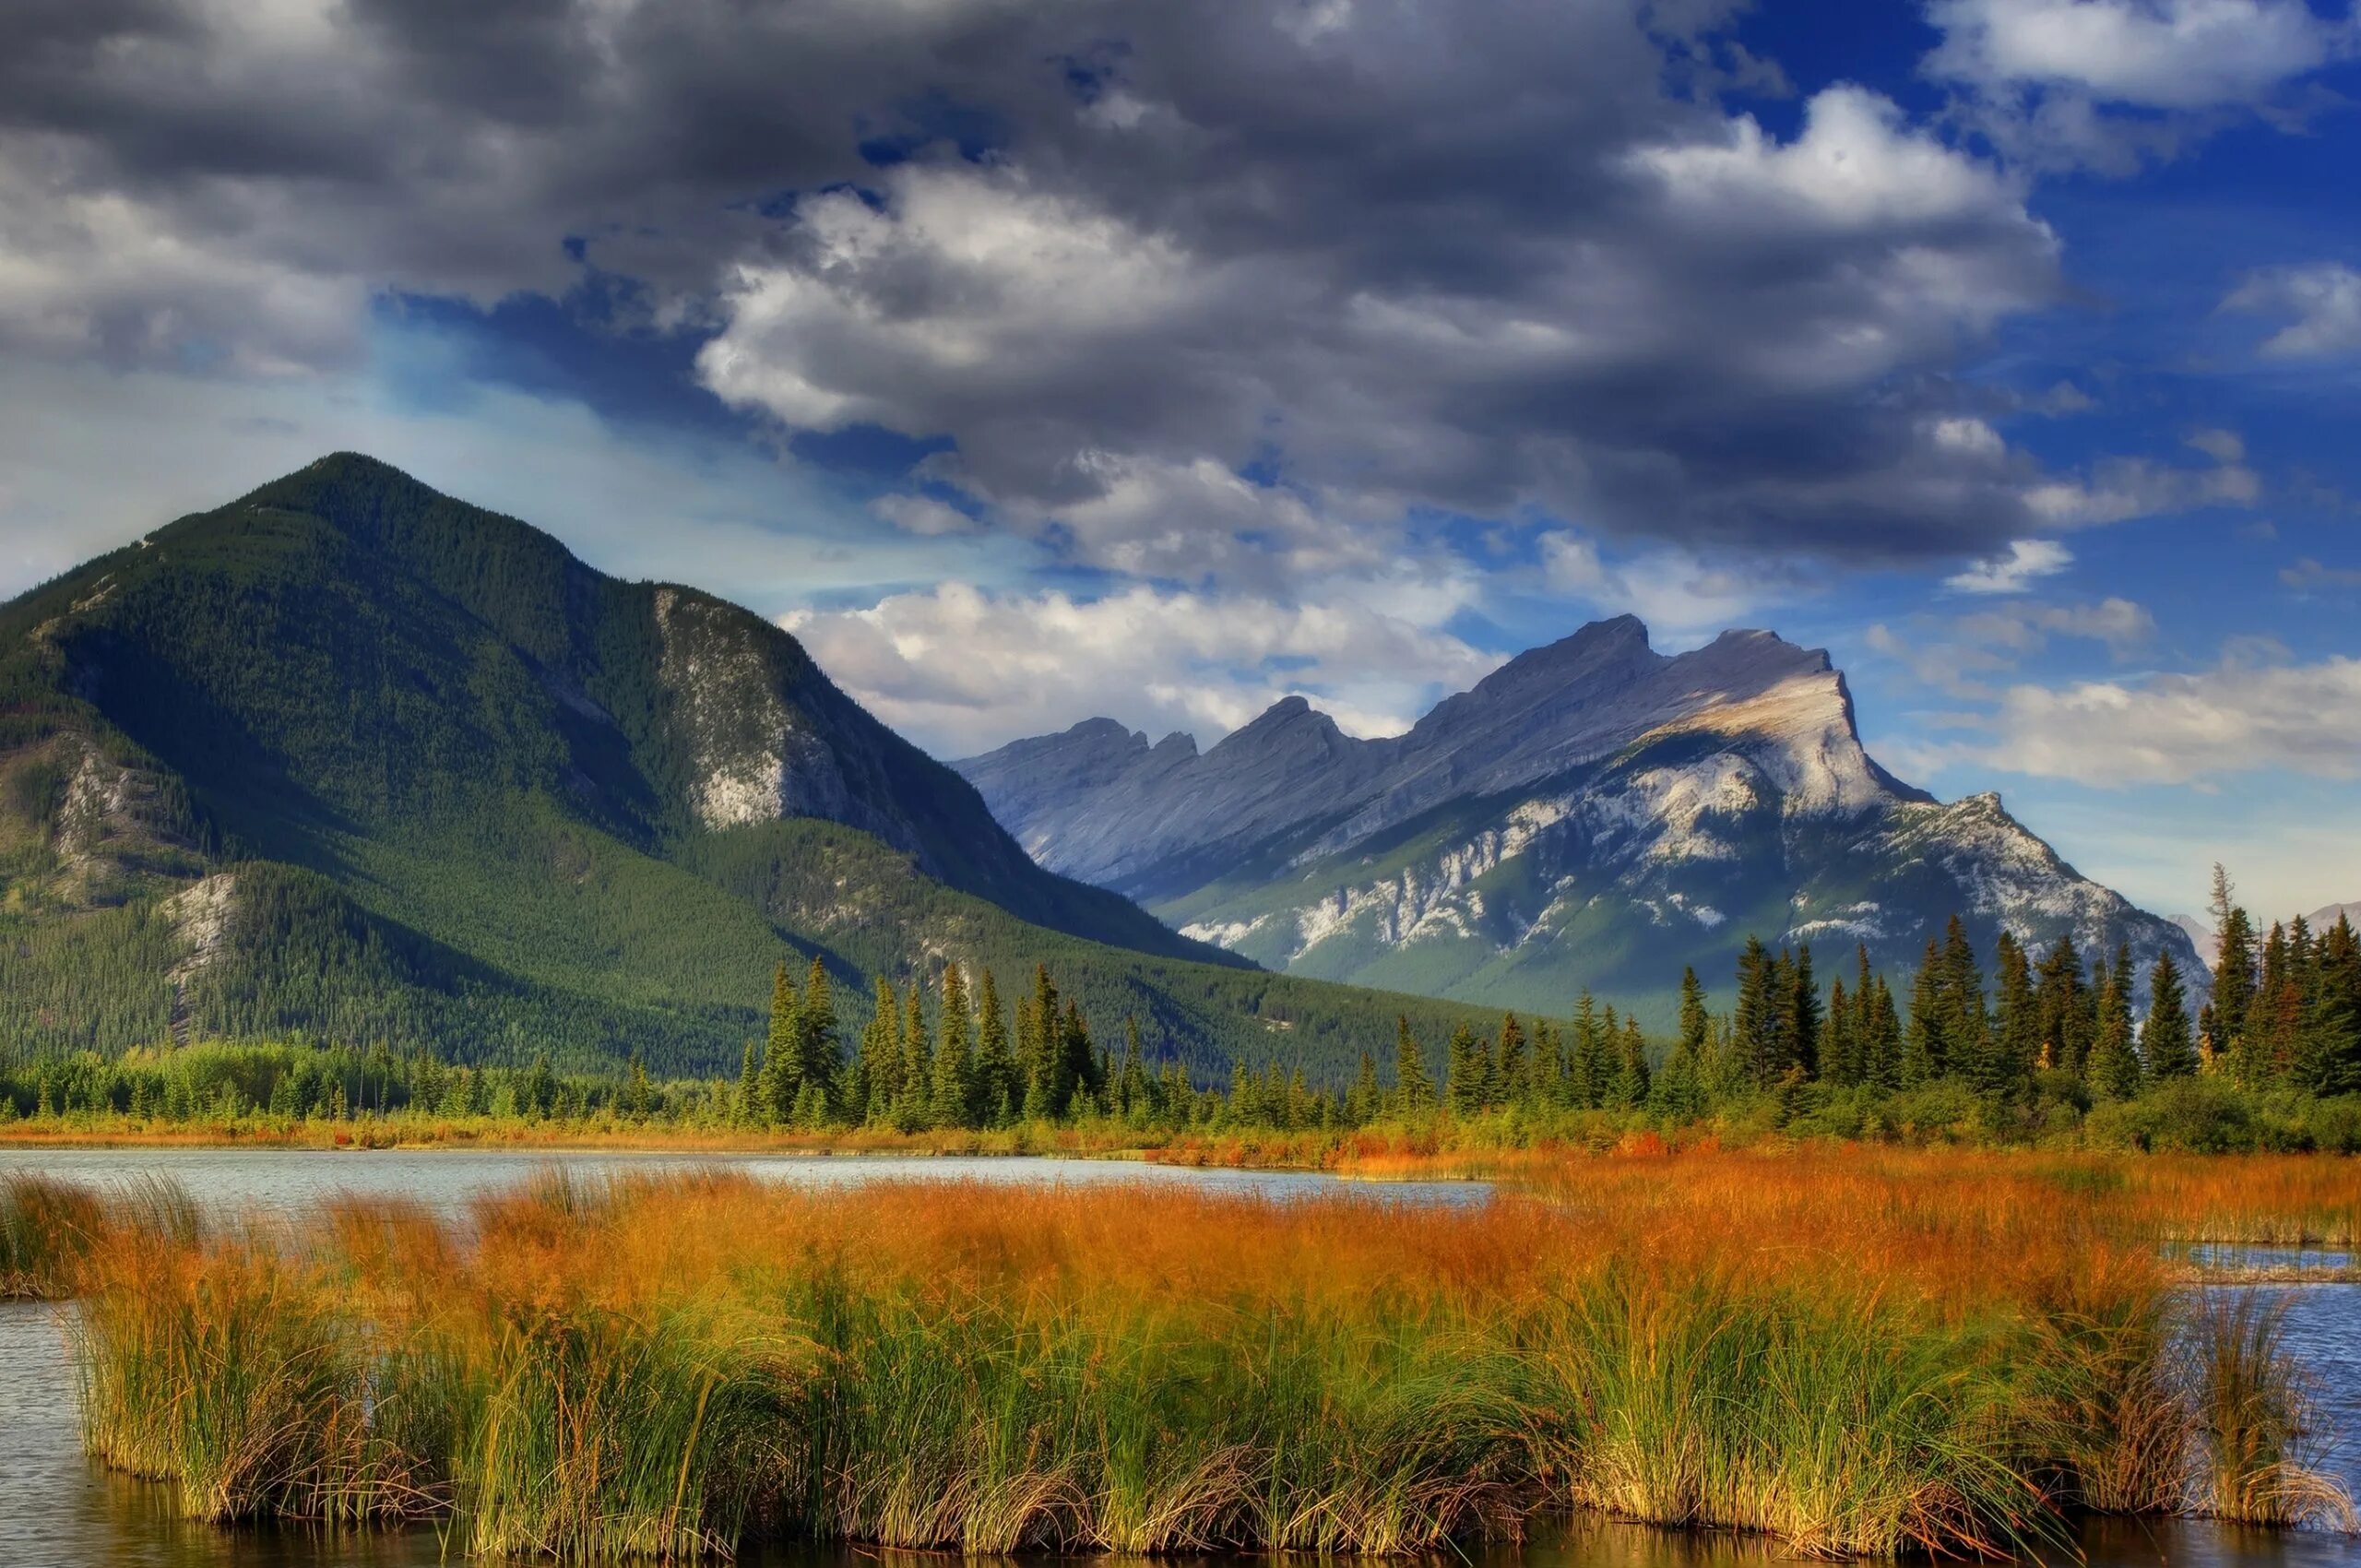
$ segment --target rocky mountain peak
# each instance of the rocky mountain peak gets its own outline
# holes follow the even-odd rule
[[[1255,719],[1219,741],[1207,755],[1208,759],[1264,751],[1334,751],[1361,743],[1347,737],[1330,716],[1312,707],[1302,695],[1290,695],[1275,703]]]
[[[1986,794],[1946,805],[1888,775],[1862,746],[1851,692],[1828,654],[1760,628],[1733,629],[1688,652],[1660,653],[1637,618],[1623,615],[1519,655],[1391,739],[1353,741],[1301,697],[1287,698],[1199,756],[1180,747],[1155,769],[1134,762],[1104,784],[1062,790],[1025,765],[1029,741],[959,766],[1046,864],[1145,899],[1186,932],[1277,968],[1519,1006],[1554,1005],[1583,985],[1666,998],[1683,961],[1721,972],[1749,930],[1775,940],[1857,942],[1902,963],[1956,911],[1987,941],[2003,926],[2035,946],[2070,932],[2079,944],[2129,941],[2138,956],[2188,944],[2182,934],[2081,876]]]

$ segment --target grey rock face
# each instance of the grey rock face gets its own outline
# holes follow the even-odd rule
[[[1986,795],[1946,805],[1886,773],[1861,746],[1849,692],[1827,656],[1762,631],[1734,631],[1689,654],[1657,654],[1638,620],[1622,616],[1522,655],[1394,739],[1354,740],[1299,697],[1290,697],[1199,755],[1181,736],[1158,746],[1105,719],[955,764],[1029,851],[1053,870],[1138,897],[1192,934],[1290,971],[1516,1005],[1560,1004],[1580,985],[1642,997],[1667,993],[1688,961],[1712,980],[1750,930],[1772,940],[1869,946],[1879,961],[1903,964],[1956,910],[1987,944],[2003,927],[2041,948],[2068,934],[2086,952],[2129,941],[2144,964],[2167,946],[2197,976],[2187,935],[2082,877]]]

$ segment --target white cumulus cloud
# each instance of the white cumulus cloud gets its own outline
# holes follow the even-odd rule
[[[2261,269],[2248,275],[2223,303],[2225,310],[2268,315],[2286,322],[2260,346],[2263,356],[2283,359],[2316,359],[2361,355],[2361,271],[2338,262]]]
[[[2312,664],[2256,664],[2227,660],[2212,671],[2192,674],[2157,674],[2140,681],[2087,681],[2058,687],[2021,683],[2005,691],[1991,721],[1992,740],[1972,749],[1979,760],[2010,771],[2099,786],[2201,783],[2246,773],[2280,769],[2342,781],[2361,778],[2361,659],[2335,657]]]
[[[870,609],[789,612],[780,623],[804,641],[824,668],[881,717],[945,757],[979,752],[1021,735],[1063,728],[1085,717],[1109,716],[1155,734],[1184,729],[1208,743],[1287,695],[1305,694],[1351,733],[1398,733],[1441,695],[1471,684],[1502,661],[1443,630],[1439,623],[1465,600],[1465,589],[1406,581],[1365,601],[1288,602],[1133,587],[1092,600],[1059,591],[992,594],[961,583],[890,596]]]
[[[2054,540],[2032,539],[2012,541],[2007,554],[1980,562],[1945,579],[1945,586],[1954,591],[1975,594],[2012,594],[2023,592],[2035,580],[2062,572],[2072,563],[2073,555],[2063,544]]]
[[[1990,86],[2033,85],[2081,89],[2098,101],[2169,109],[2196,109],[2262,101],[2285,84],[2354,51],[2353,24],[2321,17],[2304,0],[1935,0],[1927,18],[1945,37],[1926,64],[1930,74]]]

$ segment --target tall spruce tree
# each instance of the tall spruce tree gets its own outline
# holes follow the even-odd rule
[[[2199,1064],[2186,1006],[2184,984],[2169,951],[2160,952],[2151,974],[2151,1003],[2142,1034],[2142,1046],[2147,1077],[2158,1081],[2193,1075]]]
[[[1741,1070],[1752,1083],[1761,1084],[1770,1081],[1776,1054],[1775,1036],[1777,1005],[1775,964],[1759,938],[1750,933],[1738,961],[1736,1000],[1732,1021],[1732,1045]]]
[[[823,961],[815,956],[808,967],[804,988],[797,1003],[795,1032],[799,1072],[798,1099],[808,1107],[816,1102],[824,1119],[835,1106],[836,1078],[840,1065],[838,1025],[830,982]]]
[[[1023,1094],[1004,1010],[991,969],[985,968],[980,972],[976,1003],[979,1029],[977,1072],[979,1100],[991,1123],[998,1126],[1014,1121],[1022,1104]]]
[[[1777,1075],[1797,1074],[1807,1079],[1818,1075],[1821,1022],[1821,1001],[1813,973],[1809,944],[1801,944],[1791,956],[1783,954],[1778,1029],[1780,1058],[1774,1064]]]
[[[1986,1087],[1994,1093],[2015,1099],[2029,1095],[2040,1049],[2040,1016],[2032,968],[2023,948],[2005,927],[1995,941],[1996,1002],[1992,1028],[1992,1046],[1987,1054],[1989,1075]]]
[[[2298,1085],[2319,1096],[2361,1094],[2361,938],[2343,914],[2314,946],[2314,985],[2307,1011],[2304,1046],[2298,1061]]]
[[[1902,1056],[1897,1075],[1899,1087],[1915,1089],[1942,1075],[1947,1068],[1940,953],[1930,936],[1913,980],[1909,1014],[1902,1042]]]
[[[1345,1105],[1346,1120],[1352,1126],[1364,1125],[1375,1116],[1382,1100],[1375,1058],[1371,1051],[1364,1050],[1361,1055],[1359,1069],[1347,1094]]]
[[[894,1123],[902,1131],[917,1131],[926,1126],[931,1117],[934,1077],[932,1053],[925,1024],[920,978],[913,975],[905,999],[901,1036],[902,1062],[900,1091],[896,1103]]]
[[[1438,1101],[1434,1086],[1425,1067],[1423,1048],[1412,1032],[1406,1015],[1397,1015],[1397,1037],[1394,1071],[1394,1109],[1398,1114],[1408,1116],[1422,1114],[1433,1109]]]
[[[2215,1053],[2236,1065],[2242,1063],[2248,1012],[2256,989],[2256,950],[2252,926],[2247,911],[2236,904],[2234,886],[2225,866],[2214,863],[2210,911],[2213,918],[2216,941],[2211,1004],[2218,1034],[2212,1046]]]
[[[2034,1063],[2037,1070],[2053,1070],[2080,1078],[2082,1075],[2094,1022],[2092,1000],[2086,987],[2082,959],[2070,934],[2061,934],[2040,965],[2035,997],[2038,1041]]]
[[[774,1125],[790,1123],[801,1079],[798,1033],[800,1027],[798,996],[787,964],[782,960],[776,968],[762,1077],[763,1121]]]
[[[1645,1043],[1635,1016],[1627,1018],[1618,1050],[1619,1065],[1611,1089],[1613,1104],[1623,1109],[1637,1109],[1647,1101],[1651,1087],[1651,1074],[1646,1056]]]
[[[929,1117],[933,1125],[947,1128],[971,1128],[980,1122],[974,1063],[973,1030],[964,976],[955,961],[944,966],[939,991],[939,1006]]]
[[[873,1013],[862,1034],[860,1053],[863,1111],[867,1120],[880,1124],[891,1123],[901,1094],[904,1062],[900,1043],[899,1001],[890,982],[881,974],[874,978]]]
[[[1881,975],[1873,977],[1869,985],[1869,1001],[1861,1012],[1863,1083],[1887,1092],[1900,1086],[1903,1064],[1902,1026],[1891,991]]]
[[[1529,1063],[1525,1030],[1514,1013],[1505,1013],[1496,1040],[1490,1098],[1494,1104],[1513,1104],[1523,1100],[1527,1088]]]
[[[2129,1099],[2140,1092],[2142,1069],[2133,1043],[2132,982],[2135,979],[2127,944],[2099,983],[2099,1023],[2085,1068],[2090,1088],[2096,1098],[2107,1100]]]
[[[736,1120],[746,1125],[758,1124],[762,1120],[761,1049],[751,1038],[744,1045],[737,1099],[734,1109]]]
[[[1473,1031],[1463,1022],[1455,1028],[1448,1042],[1444,1097],[1453,1114],[1469,1117],[1482,1111],[1487,1089],[1485,1070],[1478,1063],[1478,1045]]]

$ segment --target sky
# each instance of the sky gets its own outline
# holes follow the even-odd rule
[[[694,583],[779,619],[872,710],[944,757],[1101,715],[1209,742],[1293,692],[1362,735],[1395,732],[1519,650],[1629,611],[1670,651],[1743,624],[1832,650],[1880,760],[1946,798],[1990,790],[2084,871],[2161,913],[2200,909],[2213,860],[2274,915],[2361,896],[2361,19],[2331,0],[1300,0],[1204,7],[1137,0],[7,0],[0,78],[0,596],[338,448],[370,451],[445,491],[534,521],[610,572]]]

